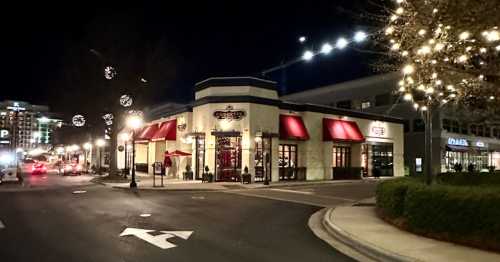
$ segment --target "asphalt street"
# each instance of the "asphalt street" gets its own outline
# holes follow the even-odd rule
[[[319,193],[338,204],[348,203],[350,199],[363,198],[373,190],[373,184],[360,184],[359,195],[355,193],[356,186],[350,185],[313,186],[287,188],[277,192],[280,198],[291,198],[292,202],[258,196],[253,196],[255,190],[247,191],[248,195],[241,195],[242,191],[228,192],[201,192],[133,191],[109,188],[98,185],[84,184],[80,181],[64,184],[39,190],[12,191],[0,189],[0,220],[4,228],[0,227],[0,258],[4,261],[352,261],[315,236],[307,226],[308,218],[322,206],[294,203],[293,198],[300,196],[311,196],[310,193],[297,193],[293,191]],[[124,232],[136,234],[119,236]],[[265,195],[266,190],[258,193]],[[138,229],[152,230],[146,232]]]

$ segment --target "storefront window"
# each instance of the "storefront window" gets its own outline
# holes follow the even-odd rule
[[[279,180],[293,180],[297,179],[297,154],[298,150],[297,145],[292,145],[281,144],[279,147],[279,153],[278,157],[279,163]]]
[[[279,156],[278,161],[279,159],[279,167],[297,167],[297,145],[291,145],[281,144],[283,145],[279,145]]]
[[[462,171],[467,171],[469,164],[473,165],[475,171],[479,171],[482,169],[488,169],[488,160],[489,160],[487,151],[473,151],[475,150],[467,151],[455,151],[447,150],[445,157],[445,166],[448,171],[460,171],[460,166]]]
[[[347,146],[334,146],[333,149],[333,158],[332,167],[351,167],[351,148]]]
[[[216,177],[218,181],[237,181],[240,179],[242,159],[241,152],[241,137],[216,137]]]

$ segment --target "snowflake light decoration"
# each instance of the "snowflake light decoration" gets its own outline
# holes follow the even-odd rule
[[[84,126],[86,121],[84,116],[82,115],[76,114],[78,115],[73,116],[72,121],[73,125],[77,127],[80,127]]]
[[[114,67],[110,66],[106,66],[104,70],[104,77],[109,80],[113,79],[117,74],[117,73]]]
[[[133,102],[133,99],[128,95],[122,95],[120,98],[120,105],[122,105],[124,107],[128,107],[132,106]]]
[[[105,123],[105,124],[109,126],[113,124],[113,120],[114,118],[113,114],[109,113],[107,114],[105,114],[102,118],[104,119]]]

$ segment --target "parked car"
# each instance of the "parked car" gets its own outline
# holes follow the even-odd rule
[[[15,182],[21,182],[24,180],[23,179],[20,173],[17,172],[17,167],[15,166],[9,166],[2,168],[0,171],[0,184],[4,182],[12,181]]]
[[[64,165],[63,175],[81,175],[83,170],[82,165],[81,165],[78,163],[69,163]]]
[[[38,162],[30,158],[26,158],[22,160],[21,159],[20,164],[21,172],[26,174],[27,173],[32,173],[33,169],[34,171],[34,165]]]

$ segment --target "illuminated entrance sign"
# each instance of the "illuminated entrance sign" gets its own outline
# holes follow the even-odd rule
[[[448,143],[449,145],[462,146],[466,147],[470,145],[469,144],[467,140],[466,139],[452,138],[448,138]]]

